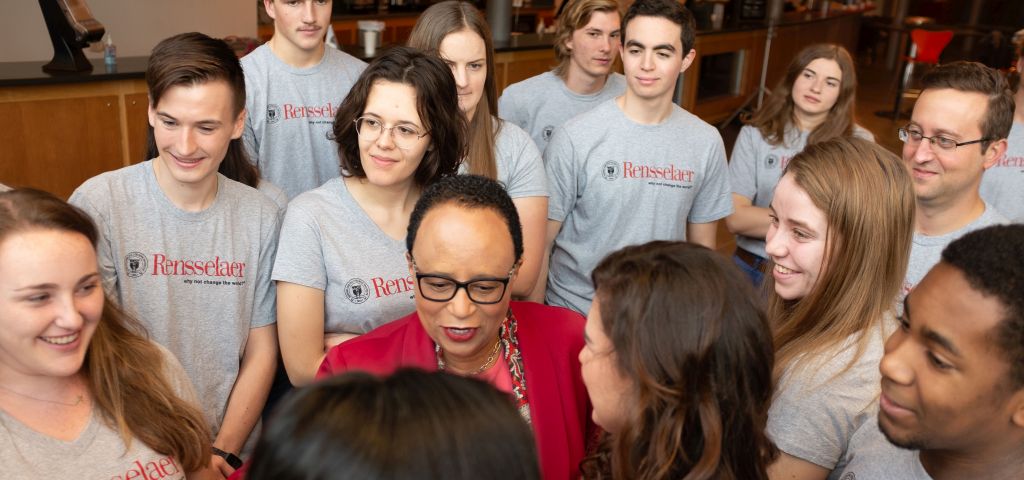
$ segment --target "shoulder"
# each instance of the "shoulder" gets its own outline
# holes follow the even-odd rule
[[[873,134],[868,130],[860,126],[861,125],[854,124],[852,134],[855,137],[863,139],[868,141],[875,142],[875,138]]]
[[[575,116],[564,123],[561,128],[570,131],[586,131],[593,130],[595,126],[606,125],[611,121],[616,121],[627,118],[616,102],[615,98],[609,98],[598,103],[594,108]]]
[[[130,196],[132,192],[138,192],[145,189],[146,182],[145,175],[151,173],[151,161],[146,161],[141,163],[102,173],[87,180],[74,191],[70,200],[74,205],[78,201],[84,200],[95,206],[113,204],[131,205],[120,201]]]
[[[280,207],[264,193],[252,187],[230,179],[218,173],[221,178],[221,186],[224,190],[223,192],[236,209],[244,209],[257,212],[262,217],[268,217],[272,216],[276,217]]]
[[[386,374],[401,366],[425,366],[408,364],[409,358],[424,358],[428,355],[433,355],[433,351],[429,349],[429,338],[424,330],[416,312],[383,325],[365,334],[335,346],[328,352],[320,369],[319,378],[352,370],[360,370],[378,374]]]
[[[603,91],[617,95],[625,91],[627,86],[625,76],[617,72],[613,72],[608,77]]]
[[[330,208],[343,207],[343,203],[341,199],[341,193],[345,190],[344,177],[335,177],[318,187],[300,194],[293,198],[288,204],[288,212],[297,211],[307,211],[314,212],[326,207]]]
[[[282,211],[286,209],[288,202],[287,194],[279,187],[266,179],[261,178],[257,186],[257,190],[264,194],[276,204]]]
[[[582,335],[586,319],[580,314],[570,309],[531,302],[511,302],[510,307],[516,318],[521,335],[528,337],[540,336],[552,346],[557,345],[569,346],[576,345],[582,345],[583,340]]]
[[[240,59],[240,62],[246,74],[255,73],[262,70],[268,58],[267,55],[273,55],[268,43],[265,43],[252,51]]]
[[[522,128],[510,121],[501,121],[499,131],[496,140],[496,146],[499,148],[513,148],[533,141],[529,135]]]
[[[547,71],[542,73],[510,85],[506,87],[502,94],[504,97],[507,92],[511,96],[517,96],[522,94],[537,93],[536,89],[551,85],[555,82],[562,82],[552,71]]]
[[[362,72],[368,65],[368,64],[347,53],[335,48],[328,46],[325,50],[325,57],[324,62],[333,66],[342,68],[348,70],[353,70],[357,72]]]
[[[995,208],[992,204],[985,202],[985,211],[969,228],[969,230],[974,230],[996,225],[1002,225],[1011,223],[1011,221]]]

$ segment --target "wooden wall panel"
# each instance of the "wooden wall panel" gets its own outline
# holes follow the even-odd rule
[[[148,116],[148,96],[145,92],[144,93],[130,94],[125,96],[126,125],[128,157],[128,162],[132,164],[140,162],[148,159],[146,154],[146,143],[149,129]]]

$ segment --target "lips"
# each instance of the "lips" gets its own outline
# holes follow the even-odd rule
[[[398,161],[390,158],[376,155],[370,155],[371,159],[376,166],[380,168],[389,168],[398,163]]]
[[[657,78],[645,77],[635,77],[638,83],[639,83],[644,86],[649,86],[654,84],[657,80]]]
[[[817,98],[812,96],[811,96],[805,95],[804,98],[807,102],[815,104],[818,104],[822,102]]]
[[[41,340],[46,343],[60,347],[69,345],[75,342],[79,337],[81,333],[77,332],[72,334],[60,336],[43,336],[37,337]]]
[[[918,168],[913,168],[912,171],[913,177],[923,179],[930,178],[938,174],[934,172]]]
[[[779,274],[788,275],[798,273],[798,272],[792,269],[786,267],[779,264],[775,264],[774,269],[775,271],[781,273]]]
[[[888,417],[892,419],[911,417],[915,414],[913,411],[895,402],[883,392],[879,398],[879,406],[881,411]]]
[[[446,336],[453,341],[458,342],[468,342],[474,337],[478,329],[474,327],[442,327],[443,330]]]
[[[189,169],[194,168],[200,164],[204,159],[206,157],[182,157],[177,155],[171,154],[176,164],[180,167],[184,169]]]

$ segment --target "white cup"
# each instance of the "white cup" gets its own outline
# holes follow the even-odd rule
[[[379,32],[371,30],[364,30],[362,33],[363,35],[365,55],[369,57],[375,55],[377,46],[377,41],[379,34]]]

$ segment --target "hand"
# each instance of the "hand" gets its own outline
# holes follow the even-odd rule
[[[221,479],[225,479],[233,473],[236,470],[230,466],[223,458],[217,455],[211,455],[211,465],[215,478]]]

